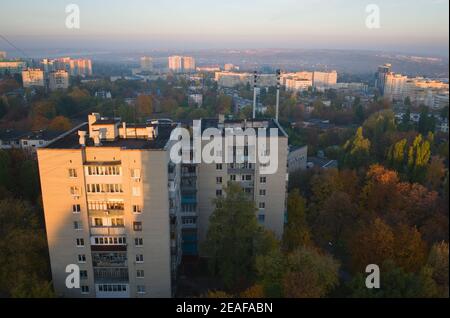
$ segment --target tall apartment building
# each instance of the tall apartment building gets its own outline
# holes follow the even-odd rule
[[[237,182],[255,203],[257,210],[257,218],[260,224],[272,231],[280,238],[283,234],[286,212],[286,191],[288,176],[287,171],[288,139],[286,134],[276,121],[271,119],[263,120],[225,120],[221,119],[202,119],[201,124],[201,131],[211,128],[218,128],[224,133],[225,129],[240,129],[244,132],[246,128],[277,128],[279,133],[275,138],[278,143],[278,165],[275,174],[263,174],[266,165],[258,163],[252,163],[248,162],[249,149],[248,144],[235,146],[228,150],[236,155],[242,154],[244,163],[215,163],[182,164],[181,185],[181,210],[183,245],[183,252],[186,256],[199,254],[198,245],[205,240],[208,228],[209,219],[215,208],[213,199],[225,195],[224,189],[229,182]],[[225,141],[223,140],[223,153],[225,153]],[[255,148],[255,153],[264,150]]]
[[[187,72],[191,72],[196,70],[195,64],[195,60],[193,57],[183,56],[171,56],[168,58],[168,62],[169,70],[176,73]]]
[[[409,77],[391,72],[385,75],[383,95],[387,98],[392,99],[404,99],[405,85]]]
[[[332,88],[336,85],[337,81],[337,76],[338,76],[336,71],[326,72],[316,72],[316,70],[313,74],[313,84],[314,88],[320,91],[324,91],[323,90]]]
[[[59,71],[54,71],[50,73],[49,74],[49,88],[51,91],[60,90],[64,90],[68,88],[69,86],[69,75],[67,71],[63,70],[57,70]]]
[[[146,72],[152,72],[153,70],[153,59],[152,57],[144,56],[140,58],[140,70]]]
[[[152,125],[128,125],[117,119],[105,119],[96,114],[91,114],[87,123],[38,151],[38,159],[47,234],[54,288],[58,296],[69,297],[172,297],[177,265],[181,258],[181,239],[178,214],[180,206],[180,166],[170,162],[170,134],[174,126],[170,124]],[[65,282],[67,275],[66,266],[70,264],[76,264],[80,267],[81,288],[67,289]]]
[[[30,87],[43,87],[45,86],[44,73],[45,72],[40,69],[29,69],[31,68],[22,71],[22,75],[23,87],[27,88]]]
[[[92,76],[93,72],[92,71],[92,63],[90,59],[70,59],[69,64],[69,71],[71,76],[81,76],[83,77],[88,76]]]
[[[378,67],[378,69],[376,79],[376,86],[379,90],[380,92],[384,92],[385,82],[387,74],[391,73],[392,69],[392,65],[390,64],[385,64]]]

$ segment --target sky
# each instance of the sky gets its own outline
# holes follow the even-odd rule
[[[98,50],[167,49],[225,49],[268,48],[345,49],[379,50],[448,56],[449,34],[449,0],[125,0],[3,0],[0,12],[0,34],[23,49],[48,48],[78,48]],[[68,29],[65,25],[67,14],[64,7],[71,3],[77,4],[80,9],[80,29]],[[380,9],[380,29],[370,29],[366,27],[366,8],[367,4],[376,4]],[[8,49],[7,44],[0,39],[0,49]]]

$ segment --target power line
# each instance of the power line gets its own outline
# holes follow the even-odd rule
[[[22,54],[26,59],[30,59],[31,61],[31,59],[23,50],[19,48],[15,45],[3,35],[1,34],[0,33],[0,38],[1,38],[12,47]]]

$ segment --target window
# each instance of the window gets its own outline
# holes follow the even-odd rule
[[[196,223],[196,218],[194,217],[183,217],[182,220],[182,224],[185,225],[195,225]]]
[[[89,292],[89,286],[82,285],[81,288],[81,292],[84,294],[88,294]]]
[[[139,269],[139,270],[136,271],[136,277],[139,278],[144,278],[144,270]]]
[[[245,175],[245,180],[247,181],[251,181],[252,180],[252,176],[250,175]]]
[[[259,205],[260,210],[261,209],[265,209],[265,202],[260,202]]]
[[[81,208],[80,204],[76,204],[72,205],[72,212],[75,213],[80,213],[81,209]]]
[[[87,279],[88,273],[86,270],[80,270],[80,279],[86,280]]]
[[[90,193],[123,193],[123,189],[122,184],[87,184],[87,192]]]
[[[140,205],[133,205],[133,213],[138,214],[142,213],[142,211]]]
[[[70,194],[75,197],[76,196],[77,198],[80,194],[79,188],[75,186],[71,186],[73,187],[70,187]]]
[[[146,289],[144,285],[137,285],[137,293],[141,294],[145,294],[146,293]]]
[[[103,226],[103,219],[101,218],[95,218],[94,221],[94,223],[96,227],[100,227]]]
[[[222,177],[216,177],[216,184],[222,184]]]
[[[75,221],[73,222],[74,226],[74,229],[77,230],[82,230],[82,223],[79,221]]]
[[[133,227],[134,231],[142,231],[142,222],[133,222]]]
[[[265,196],[266,194],[266,190],[264,189],[260,189],[259,193],[261,197],[262,196]]]
[[[140,177],[140,169],[131,169],[131,177],[134,179],[139,179]]]
[[[138,247],[142,247],[143,245],[143,238],[135,238],[135,246]]]
[[[216,170],[222,170],[223,166],[222,168],[222,164],[216,164]]]
[[[267,180],[266,181],[266,177],[260,177],[260,183],[265,184]]]
[[[236,175],[230,175],[230,180],[232,181],[236,181]]]
[[[111,225],[114,227],[124,227],[124,220],[121,218],[112,218],[111,221]]]
[[[133,187],[132,190],[132,195],[135,196],[140,196],[140,187]]]
[[[77,247],[84,247],[84,239],[82,238],[78,238],[77,237],[76,242]]]
[[[136,263],[143,263],[144,261],[144,259],[143,254],[137,254],[136,257]]]
[[[218,189],[220,190],[216,190],[216,196],[218,197],[222,196],[222,190]]]
[[[84,254],[79,254],[78,257],[78,262],[81,263],[85,263],[86,261],[86,255]]]
[[[69,170],[69,177],[72,178],[77,178],[77,171],[78,170],[71,168]]]
[[[262,224],[265,222],[265,215],[263,214],[259,214],[258,217],[258,222]]]

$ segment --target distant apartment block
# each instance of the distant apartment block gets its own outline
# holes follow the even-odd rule
[[[326,72],[319,72],[315,71],[313,74],[313,86],[316,90],[321,91],[332,88],[336,85],[338,75],[336,71]]]
[[[92,76],[93,72],[92,71],[92,61],[89,59],[73,59],[69,57],[63,57],[65,58],[49,59],[45,59],[41,60],[41,65],[44,71],[48,73],[56,71],[63,70],[67,71],[70,76],[82,76],[80,77]]]
[[[21,74],[24,69],[26,69],[27,65],[26,62],[18,60],[0,60],[0,75],[9,74]]]
[[[168,66],[170,71],[177,73],[181,73],[186,72],[186,73],[196,71],[195,60],[193,57],[183,56],[170,56],[168,59]]]
[[[52,91],[60,90],[64,90],[68,88],[69,86],[69,75],[67,71],[63,70],[57,70],[59,71],[54,71],[49,74],[49,89]]]
[[[65,132],[57,132],[45,130],[38,131],[34,132],[8,129],[6,130],[0,130],[0,149],[20,149],[35,152],[37,148],[44,147],[48,144],[56,139]]]
[[[6,59],[7,55],[8,54],[4,51],[0,51],[0,60]]]
[[[22,75],[23,87],[27,88],[30,87],[44,87],[45,85],[44,75],[44,71],[40,69],[32,69],[27,69],[22,71]]]
[[[140,70],[146,72],[152,72],[153,70],[153,58],[148,56],[144,56],[140,58]]]
[[[307,167],[308,155],[307,157],[308,148],[307,146],[303,146],[301,147],[293,147],[289,149],[288,160],[288,170],[289,174],[297,172],[301,170],[303,170],[307,169]]]
[[[46,227],[54,287],[58,297],[169,297],[173,296],[176,270],[181,258],[181,243],[179,217],[179,202],[180,166],[172,163],[169,158],[170,144],[169,136],[174,126],[170,124],[160,125],[149,124],[135,125],[123,123],[116,119],[105,119],[96,114],[91,114],[87,123],[46,147],[38,149],[38,158]],[[81,289],[66,289],[66,267],[71,263],[80,267]]]

